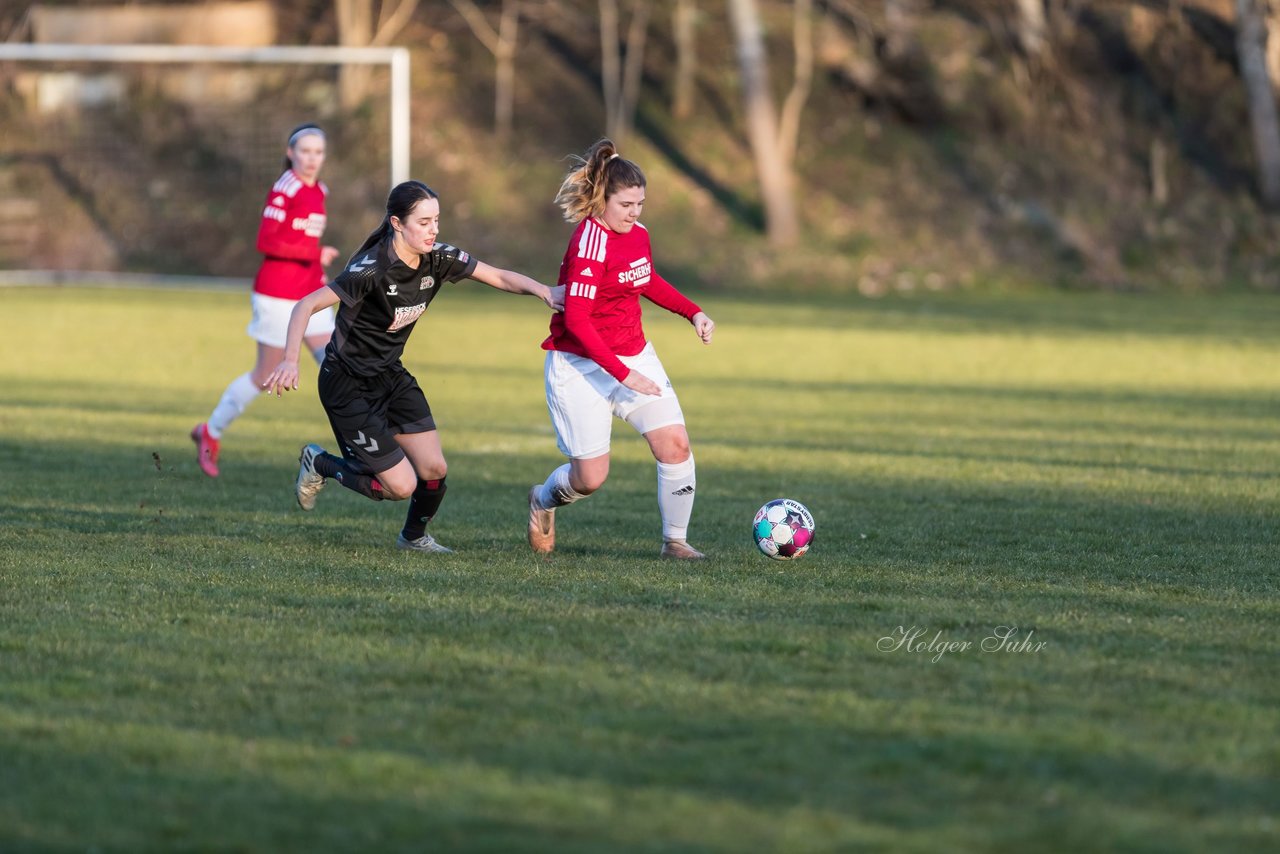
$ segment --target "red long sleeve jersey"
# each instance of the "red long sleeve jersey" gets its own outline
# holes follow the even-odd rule
[[[265,257],[254,281],[254,291],[267,296],[298,300],[324,285],[324,275],[320,261],[322,236],[326,225],[325,199],[328,188],[321,182],[308,186],[291,169],[284,172],[268,194],[263,212],[257,239],[257,248]]]
[[[565,310],[552,316],[549,336],[542,344],[543,349],[569,352],[592,359],[617,380],[623,381],[630,371],[617,357],[637,355],[647,345],[641,323],[640,295],[657,305],[691,320],[701,309],[654,271],[648,230],[638,223],[626,234],[614,232],[595,219],[588,218],[579,223],[571,238],[560,269],[558,284],[565,286]]]

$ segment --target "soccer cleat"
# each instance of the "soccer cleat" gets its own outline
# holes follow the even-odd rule
[[[321,446],[314,444],[308,444],[302,448],[299,459],[300,468],[296,483],[295,492],[298,504],[305,512],[314,509],[317,495],[324,486],[326,479],[315,471],[315,458],[325,452]]]
[[[408,540],[402,533],[397,536],[396,544],[399,549],[441,554],[453,554],[454,550],[440,544],[429,534],[425,534],[421,537],[414,540]]]
[[[203,473],[210,477],[217,477],[219,473],[217,462],[220,449],[220,441],[209,435],[206,423],[200,423],[193,428],[190,435],[197,448],[197,458],[198,464]]]
[[[695,549],[683,540],[665,540],[660,553],[660,557],[666,559],[691,560],[703,560],[707,558],[705,554]]]
[[[528,541],[534,552],[544,554],[552,552],[555,546],[554,510],[543,509],[538,502],[536,496],[541,485],[534,485],[531,489],[529,495],[529,508]]]

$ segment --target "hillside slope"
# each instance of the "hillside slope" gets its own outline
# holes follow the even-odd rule
[[[911,7],[891,32],[882,7],[823,0],[816,35],[816,81],[803,115],[797,165],[805,233],[801,246],[779,252],[762,237],[760,204],[741,114],[731,31],[723,3],[699,3],[697,110],[689,120],[675,121],[669,108],[674,54],[667,6],[659,6],[650,24],[636,132],[622,146],[650,175],[647,215],[662,266],[678,281],[724,288],[787,287],[877,294],[906,290],[1043,285],[1121,289],[1275,289],[1277,222],[1256,202],[1243,91],[1236,74],[1230,4],[1086,3],[1050,16],[1050,48],[1032,58],[1015,48],[1008,12],[983,0],[946,0]],[[568,154],[581,150],[603,132],[596,4],[587,0],[529,3],[519,39],[515,137],[501,146],[492,135],[493,58],[453,11],[424,7],[400,39],[414,50],[414,172],[444,193],[445,234],[487,258],[553,277],[566,230],[551,202]],[[327,179],[334,188],[333,238],[351,246],[376,222],[384,190],[379,155],[384,107],[376,102],[353,116],[335,113],[331,90],[280,85],[262,100],[274,122],[319,115],[333,131]],[[180,228],[160,242],[165,252],[116,250],[123,267],[228,274],[253,270],[252,227],[261,189],[278,160],[250,166],[228,164],[228,142],[215,133],[203,161],[166,140],[147,156],[209,163],[214,184],[235,185],[237,195],[206,214],[207,234],[187,247]],[[80,175],[81,208],[103,211],[108,190],[116,216],[96,216],[101,228],[142,218],[124,216],[129,200],[105,162]],[[777,102],[791,83],[790,3],[763,1]],[[283,37],[301,44],[334,40],[328,5],[314,4],[317,16],[284,15]],[[22,266],[38,240],[21,247],[0,243],[6,265]],[[14,153],[0,134],[0,166]]]

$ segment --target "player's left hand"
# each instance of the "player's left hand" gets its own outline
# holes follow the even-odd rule
[[[340,250],[333,246],[326,245],[321,247],[320,261],[322,266],[326,267],[334,261],[340,255]]]
[[[273,392],[280,397],[283,391],[294,390],[298,389],[299,371],[298,361],[294,360],[284,359],[280,363],[265,380],[262,385],[263,390],[269,394]]]
[[[707,315],[703,312],[699,312],[691,319],[696,333],[705,345],[711,343],[715,327],[714,321]]]
[[[548,289],[547,296],[544,297],[544,302],[554,311],[564,311],[565,292],[566,288],[562,284]]]

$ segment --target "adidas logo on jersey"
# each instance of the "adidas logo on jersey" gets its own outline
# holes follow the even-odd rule
[[[593,277],[593,272],[589,267],[584,269],[580,274],[584,277]]]

